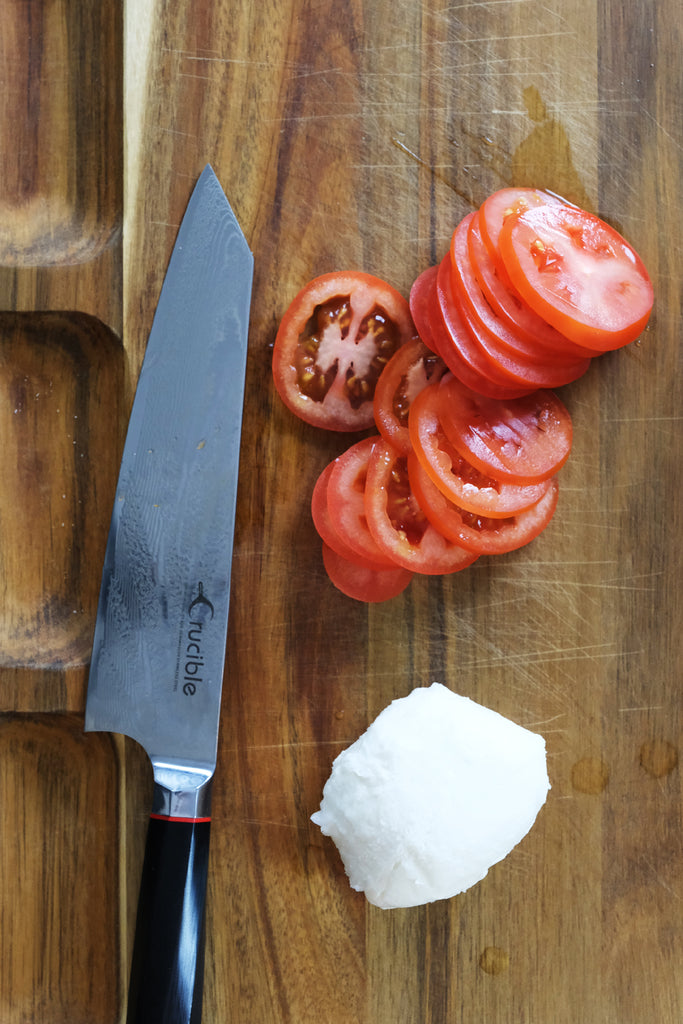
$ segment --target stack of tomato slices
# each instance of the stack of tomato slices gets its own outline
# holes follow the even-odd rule
[[[633,342],[645,327],[653,305],[653,288],[641,260],[622,236],[596,216],[546,192],[525,188],[506,188],[488,197],[479,209],[465,217],[454,230],[448,251],[438,266],[428,268],[415,280],[410,297],[411,312],[421,338],[447,365],[453,374],[474,390],[489,397],[512,398],[542,388],[557,388],[584,375],[593,357]]]
[[[404,591],[415,573],[430,575],[452,574],[472,564],[481,555],[503,554],[527,544],[546,527],[556,508],[558,496],[557,473],[570,453],[573,426],[568,412],[552,390],[505,400],[487,398],[464,386],[417,338],[393,356],[381,377],[375,397],[376,434],[361,439],[325,467],[315,485],[312,501],[312,518],[323,543],[323,560],[330,579],[345,595],[368,602],[387,600]]]
[[[584,375],[593,357],[635,341],[648,321],[653,301],[652,285],[639,257],[622,237],[600,219],[545,191],[509,188],[495,193],[457,225],[444,259],[418,276],[407,303],[389,284],[362,272],[350,271],[316,277],[296,297],[283,318],[274,344],[272,376],[286,406],[309,424],[340,431],[375,429],[328,465],[317,480],[312,499],[313,522],[323,542],[323,562],[333,584],[350,597],[371,603],[400,595],[415,574],[451,574],[471,565],[479,556],[510,552],[535,539],[553,517],[558,498],[557,473],[569,455],[572,441],[572,418],[553,390]]]

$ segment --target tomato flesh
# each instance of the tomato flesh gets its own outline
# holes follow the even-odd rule
[[[373,401],[376,384],[385,365],[400,346],[416,335],[407,301],[387,283],[364,273],[348,271],[323,275],[313,280],[297,295],[283,317],[275,339],[273,354],[273,380],[282,400],[291,411],[308,423],[331,430],[346,431],[368,429],[373,423]]]
[[[467,235],[468,252],[473,273],[490,308],[520,342],[529,355],[536,354],[540,360],[551,360],[556,356],[582,358],[591,358],[601,353],[575,344],[550,325],[522,301],[520,296],[509,286],[505,284],[484,244],[479,226],[479,219],[476,214],[469,223]]]
[[[430,575],[454,573],[470,565],[474,560],[471,552],[447,538],[434,527],[417,501],[412,491],[407,468],[407,457],[398,452],[384,439],[375,444],[369,463],[365,499],[368,526],[378,546],[399,565],[412,571]]]
[[[440,407],[444,431],[455,448],[473,465],[497,479],[520,483],[537,483],[548,479],[558,472],[569,456],[572,443],[572,422],[568,411],[553,391],[542,390],[511,400],[490,400],[465,388],[459,381],[452,379],[444,385],[447,392]]]
[[[377,603],[392,599],[404,591],[412,580],[413,573],[400,567],[377,569],[361,565],[346,559],[323,542],[322,549],[323,565],[332,584],[345,595],[353,599],[367,603]]]
[[[408,469],[413,490],[423,510],[438,532],[476,555],[493,555],[511,552],[527,544],[541,533],[556,511],[559,492],[557,480],[552,478],[547,491],[535,505],[528,509],[504,518],[491,518],[466,511],[455,504],[435,485],[414,453],[408,457]]]
[[[367,551],[360,551],[357,546],[352,548],[336,530],[329,513],[328,498],[328,485],[330,477],[335,468],[335,463],[331,462],[327,465],[319,476],[314,487],[311,500],[311,512],[314,525],[318,534],[324,543],[347,561],[370,568],[377,569],[386,568],[386,560],[383,556],[373,559],[369,546]]]
[[[359,560],[373,567],[390,567],[395,563],[377,545],[368,528],[365,505],[365,493],[369,459],[377,437],[369,437],[353,445],[333,461],[333,469],[327,481],[327,502],[329,517],[333,530],[356,555]]]
[[[493,518],[504,518],[530,507],[538,502],[549,487],[548,481],[530,485],[507,483],[484,473],[465,459],[448,438],[441,423],[442,408],[449,395],[446,388],[435,384],[425,389],[414,402],[410,423],[412,449],[432,481],[448,498],[462,509],[477,515]]]
[[[602,351],[616,349],[636,339],[645,327],[654,304],[652,284],[641,260],[628,243],[613,229],[597,217],[576,207],[547,206],[532,209],[508,219],[502,228],[499,237],[500,254],[511,282],[524,301],[549,323],[576,343]]]
[[[499,236],[504,224],[511,218],[530,209],[552,205],[565,205],[565,201],[555,194],[539,189],[511,186],[494,192],[485,199],[479,210],[480,227],[483,240],[494,262],[498,263],[500,258],[499,249]]]
[[[416,338],[399,349],[388,363],[377,383],[374,400],[374,414],[377,430],[398,450],[406,454],[410,449],[410,439],[408,427],[409,409],[416,396],[431,381],[440,379],[446,369],[443,361],[430,350],[420,339]]]

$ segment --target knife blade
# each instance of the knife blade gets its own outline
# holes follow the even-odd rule
[[[107,542],[95,628],[85,714],[85,730],[123,733],[142,745],[151,761],[154,781],[139,900],[128,997],[128,1024],[195,1024],[201,1019],[206,884],[208,864],[211,783],[215,772],[227,629],[253,265],[253,256],[213,170],[208,164],[196,183],[180,227],[159,298],[132,407]]]

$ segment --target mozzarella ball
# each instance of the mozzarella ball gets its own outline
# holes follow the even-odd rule
[[[336,843],[352,888],[365,893],[369,902],[383,909],[414,906],[453,897],[483,879],[491,866],[504,858],[531,828],[550,788],[544,738],[436,682],[393,701],[352,745],[335,758],[319,809],[311,820]]]

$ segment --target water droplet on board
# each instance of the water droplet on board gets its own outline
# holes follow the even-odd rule
[[[571,783],[574,789],[579,792],[594,795],[601,793],[607,785],[609,780],[609,769],[606,763],[597,757],[586,757],[576,762],[571,768]]]
[[[679,759],[677,748],[667,740],[651,740],[644,743],[640,749],[640,766],[653,777],[660,778],[668,774],[677,767]]]
[[[497,975],[503,973],[509,969],[509,954],[504,950],[495,946],[489,946],[484,949],[479,960],[479,965],[482,970],[491,975]]]

